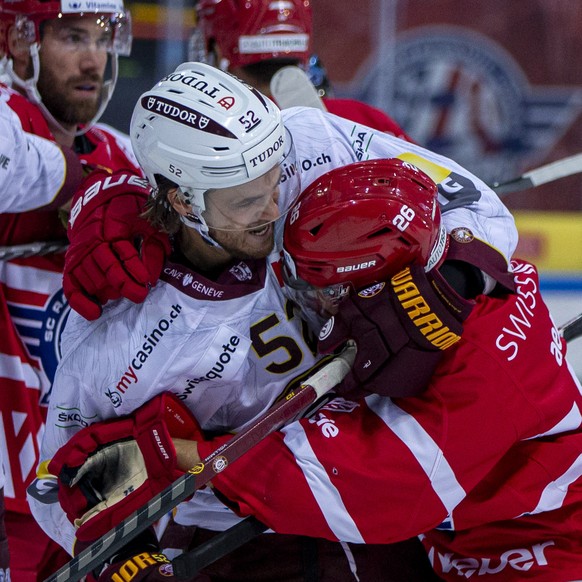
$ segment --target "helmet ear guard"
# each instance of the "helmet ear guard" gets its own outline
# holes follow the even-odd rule
[[[314,287],[321,288],[333,285],[350,284],[356,289],[387,280],[409,264],[421,265],[427,271],[439,264],[445,253],[448,238],[442,224],[437,199],[437,186],[426,174],[410,164],[397,159],[360,162],[332,170],[318,179],[303,192],[287,216],[284,234],[286,273]]]

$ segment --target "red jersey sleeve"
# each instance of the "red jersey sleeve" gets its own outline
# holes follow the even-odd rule
[[[358,100],[329,98],[323,100],[327,110],[331,113],[367,126],[380,131],[392,134],[397,137],[408,141],[414,143],[414,142],[398,124],[398,123],[381,110]]]
[[[295,422],[262,442],[213,480],[214,486],[237,504],[242,514],[253,514],[279,533],[300,534],[354,542],[387,543],[403,540],[443,524],[452,530],[478,526],[477,518],[483,522],[515,518],[539,505],[541,496],[550,483],[575,466],[577,447],[551,447],[550,439],[562,438],[580,439],[582,400],[580,388],[564,360],[564,345],[541,298],[536,270],[530,264],[513,262],[517,293],[499,297],[481,296],[466,322],[462,340],[446,353],[425,393],[415,398],[391,399],[375,395],[357,403],[335,399],[312,418]],[[570,499],[581,501],[582,483],[570,490]],[[209,453],[213,445],[201,443],[201,454]],[[534,442],[536,454],[523,454]],[[509,476],[515,489],[505,487]],[[573,482],[581,482],[580,476],[573,475]]]

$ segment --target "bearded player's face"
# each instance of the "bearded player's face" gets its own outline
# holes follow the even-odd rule
[[[37,85],[44,104],[55,118],[64,126],[74,129],[76,125],[89,122],[96,114],[99,108],[104,75],[111,41],[111,32],[101,26],[94,16],[79,16],[47,21],[44,25],[40,53],[40,72]]]

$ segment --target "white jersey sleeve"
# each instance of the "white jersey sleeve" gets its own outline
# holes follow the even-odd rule
[[[444,224],[449,232],[456,228],[468,229],[478,238],[497,250],[509,261],[517,245],[517,232],[512,215],[494,191],[477,177],[454,161],[417,145],[326,112],[310,108],[296,108],[282,110],[284,123],[292,137],[297,157],[296,167],[283,164],[282,189],[285,193],[285,181],[299,170],[303,190],[317,178],[332,169],[359,161],[386,158],[399,158],[416,166],[427,174],[437,183]],[[285,200],[288,205],[293,200]]]
[[[17,116],[4,101],[0,101],[0,213],[19,213],[41,208],[53,202],[65,184],[67,175],[67,164],[63,152],[55,143],[24,131]]]

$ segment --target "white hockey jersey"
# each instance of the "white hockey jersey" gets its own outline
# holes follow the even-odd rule
[[[49,535],[70,551],[75,531],[57,504],[54,478],[41,472],[52,456],[76,431],[90,423],[128,413],[164,390],[172,390],[193,412],[204,429],[223,432],[239,430],[284,394],[293,378],[307,371],[316,361],[313,338],[283,294],[278,276],[282,218],[276,228],[276,247],[267,261],[235,261],[218,279],[211,281],[179,263],[168,261],[161,280],[140,306],[125,300],[106,306],[101,319],[90,323],[71,313],[62,340],[63,358],[55,377],[41,453],[41,471],[29,490],[29,501],[36,519]],[[330,169],[360,160],[396,156],[420,167],[438,183],[446,228],[465,227],[509,257],[515,248],[517,237],[512,217],[502,203],[484,183],[452,161],[410,143],[332,115],[306,108],[292,108],[283,112],[284,122],[296,151],[296,165],[284,162],[279,203],[283,216],[293,201],[289,186],[291,177],[299,171],[302,189]],[[237,518],[205,490],[181,505],[175,521],[218,530],[230,526]]]
[[[0,94],[0,212],[24,212],[47,206],[55,200],[66,180],[66,163],[62,150],[53,142],[24,131],[16,114],[1,98]]]

